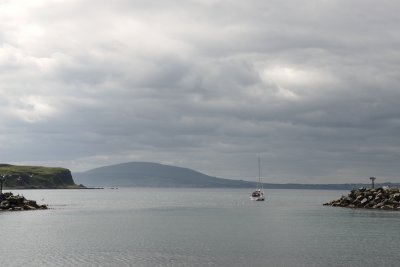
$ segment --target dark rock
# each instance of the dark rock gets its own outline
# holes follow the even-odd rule
[[[23,208],[25,210],[35,210],[36,208],[32,206],[28,205],[24,205]]]
[[[379,203],[375,205],[374,204],[373,209],[379,209],[385,205],[383,203]]]
[[[352,208],[378,209],[385,210],[400,210],[400,188],[396,188],[382,187],[384,188],[371,189],[363,188],[355,189],[351,190],[347,196],[343,196],[339,199],[326,203],[323,205],[332,206],[336,206]]]
[[[5,200],[3,200],[0,204],[0,209],[8,209],[9,207],[9,202]]]
[[[1,194],[0,197],[1,200],[0,205],[0,209],[2,210],[17,211],[26,210],[47,209],[47,205],[39,205],[33,200],[28,200],[26,199],[22,196],[18,195],[14,196],[11,192],[6,192],[8,193]]]

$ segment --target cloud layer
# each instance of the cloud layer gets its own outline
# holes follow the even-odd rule
[[[268,182],[313,182],[317,183],[368,182],[369,176],[376,176],[382,181],[400,181],[398,163],[400,159],[400,68],[400,35],[398,30],[400,5],[397,1],[298,1],[232,1],[228,0],[148,1],[41,0],[37,1],[0,1],[0,157],[2,162],[64,166],[76,171],[127,161],[152,161],[193,168],[211,175],[236,179],[253,179],[257,174],[257,155],[262,157],[264,175]]]

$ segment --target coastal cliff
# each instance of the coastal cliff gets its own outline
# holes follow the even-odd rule
[[[76,185],[71,174],[71,171],[65,168],[53,167],[31,166],[21,166],[6,164],[0,164],[0,176],[4,178],[3,185],[4,188],[15,189],[50,189],[73,188],[85,188],[82,186]]]
[[[384,187],[380,188],[374,189],[361,188],[357,189],[353,189],[347,196],[343,196],[339,199],[323,204],[327,206],[341,207],[354,208],[374,209],[389,210],[393,210],[400,211],[400,188],[395,188]]]

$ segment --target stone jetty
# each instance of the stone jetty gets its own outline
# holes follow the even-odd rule
[[[395,210],[400,211],[400,188],[396,188],[382,187],[383,188],[371,189],[365,188],[353,189],[347,196],[343,196],[339,199],[323,204],[327,206],[341,207],[354,208],[374,209],[387,210]]]
[[[25,197],[19,195],[15,195],[15,197],[11,192],[7,192],[0,195],[0,210],[17,211],[28,210],[47,209],[47,205],[39,205],[33,200],[29,200],[25,199]]]

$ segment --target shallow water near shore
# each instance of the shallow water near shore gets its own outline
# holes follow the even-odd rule
[[[349,192],[343,191],[305,190],[267,190],[267,202],[252,202],[249,198],[252,189],[175,189],[121,188],[98,190],[13,190],[12,192],[49,205],[49,210],[10,212],[0,212],[1,233],[0,250],[2,266],[397,266],[400,259],[398,235],[400,223],[400,212],[394,212],[327,207],[322,204]]]

